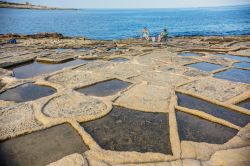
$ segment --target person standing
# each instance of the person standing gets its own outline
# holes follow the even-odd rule
[[[148,31],[147,27],[144,27],[142,31],[142,38],[147,40],[148,42],[150,40],[149,29]]]

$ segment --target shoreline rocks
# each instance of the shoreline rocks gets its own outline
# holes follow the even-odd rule
[[[44,10],[78,10],[76,9],[70,8],[66,8],[52,7],[37,5],[32,5],[32,4],[27,2],[25,3],[16,3],[4,1],[0,1],[0,8],[8,8],[23,9]]]

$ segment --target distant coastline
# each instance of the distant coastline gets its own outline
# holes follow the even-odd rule
[[[22,9],[27,9],[42,10],[76,10],[78,9],[71,8],[67,8],[51,7],[39,5],[34,5],[30,3],[26,2],[27,3],[15,3],[3,1],[0,1],[0,8],[7,8]]]

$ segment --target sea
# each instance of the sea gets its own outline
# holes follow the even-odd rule
[[[12,33],[31,34],[42,32],[56,32],[61,33],[66,36],[83,36],[91,39],[114,40],[140,37],[141,31],[143,27],[148,27],[151,36],[156,36],[165,28],[167,28],[170,36],[217,36],[240,35],[250,35],[250,5],[245,6],[212,7],[206,8],[193,8],[171,9],[90,9],[68,10],[41,10],[19,9],[0,9],[0,34]]]

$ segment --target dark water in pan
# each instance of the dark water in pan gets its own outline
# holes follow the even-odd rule
[[[94,139],[98,142],[101,147],[108,150],[123,151],[151,152],[156,152],[168,154],[172,154],[171,146],[170,142],[169,133],[169,129],[168,114],[160,113],[148,113],[142,112],[120,107],[114,106],[112,111],[106,116],[97,120],[81,124],[87,132],[91,134]]]
[[[50,87],[37,85],[30,83],[26,83],[28,84],[24,84],[11,89],[9,89],[0,94],[0,100],[12,101],[19,102],[23,102],[35,100],[40,98],[54,94],[56,91],[55,89]]]

